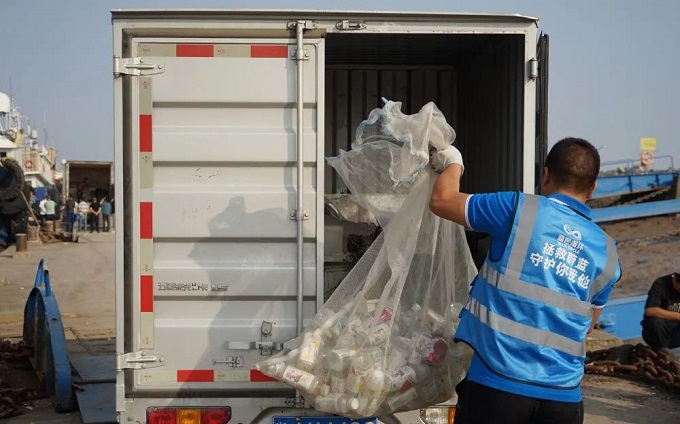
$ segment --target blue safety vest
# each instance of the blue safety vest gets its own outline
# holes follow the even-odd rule
[[[514,381],[552,388],[572,389],[578,387],[582,378],[585,353],[585,338],[591,321],[593,309],[591,301],[618,273],[618,258],[614,240],[608,236],[594,223],[558,200],[540,196],[520,194],[517,208],[506,248],[501,259],[496,262],[491,261],[488,256],[472,286],[455,338],[472,346],[483,361],[494,373]]]

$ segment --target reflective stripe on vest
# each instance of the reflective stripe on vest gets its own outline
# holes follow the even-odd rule
[[[501,290],[588,318],[592,317],[592,305],[588,301],[522,280],[521,276],[525,261],[528,254],[536,217],[539,211],[540,196],[525,195],[517,225],[514,239],[511,245],[506,268],[504,273],[495,269],[486,262],[480,271],[480,276],[489,284]],[[558,334],[522,324],[491,311],[470,295],[466,307],[475,317],[492,329],[532,344],[549,347],[576,356],[585,356],[585,343]],[[608,284],[615,275],[618,261],[613,240],[606,235],[606,248],[607,260],[605,268],[595,279],[589,288],[589,300]]]
[[[489,266],[485,262],[482,267],[479,274],[490,284],[504,291],[546,304],[550,304],[561,309],[571,312],[575,314],[590,318],[593,312],[591,304],[569,295],[563,294],[549,288],[540,286],[526,282],[518,278],[502,274]]]
[[[618,256],[616,252],[615,240],[606,234],[606,253],[607,261],[603,272],[595,278],[594,282],[590,286],[588,299],[591,300],[596,295],[613,279],[616,274],[618,262]]]
[[[465,307],[469,311],[479,319],[483,323],[495,330],[515,338],[537,345],[549,347],[578,357],[584,356],[586,352],[586,347],[584,342],[579,342],[552,332],[545,331],[511,320],[493,312],[470,296]]]

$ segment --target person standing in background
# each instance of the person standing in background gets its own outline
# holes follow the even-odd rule
[[[90,204],[89,214],[90,220],[90,232],[94,232],[95,230],[98,234],[100,231],[99,221],[99,217],[101,213],[101,208],[96,196]]]
[[[105,232],[109,232],[110,228],[110,221],[112,213],[112,204],[108,201],[107,197],[103,197],[101,204],[101,210],[103,230]]]

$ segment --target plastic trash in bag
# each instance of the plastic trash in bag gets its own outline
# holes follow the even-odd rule
[[[454,141],[456,133],[433,103],[428,103],[416,114],[407,116],[400,111],[401,103],[387,102],[383,109],[377,109],[358,127],[353,149],[327,161],[340,174],[358,204],[373,214],[383,228],[382,232],[299,337],[286,344],[285,350],[258,365],[259,370],[298,389],[308,402],[317,410],[355,418],[381,415],[430,406],[448,400],[468,365],[471,349],[452,342],[455,322],[476,270],[461,226],[435,216],[428,208],[430,193],[437,175],[429,165],[429,144],[441,149]]]

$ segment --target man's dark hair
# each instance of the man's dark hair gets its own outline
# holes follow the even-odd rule
[[[598,176],[600,167],[600,158],[599,153],[593,145],[584,139],[570,137],[561,140],[554,145],[547,156],[545,164],[549,171],[551,178],[553,178],[558,186],[568,188],[580,193],[587,193],[594,185]]]

